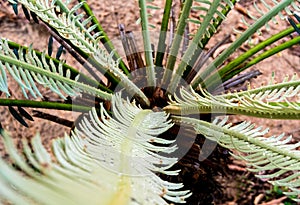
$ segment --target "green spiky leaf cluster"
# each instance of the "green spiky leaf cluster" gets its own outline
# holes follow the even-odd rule
[[[26,124],[22,117],[31,119],[29,114],[21,107],[40,108],[82,112],[84,116],[69,135],[53,140],[50,154],[42,145],[42,140],[38,134],[30,141],[23,139],[23,151],[18,152],[8,132],[1,127],[1,133],[10,161],[0,160],[0,201],[4,203],[23,204],[151,204],[188,203],[192,193],[184,188],[183,184],[162,180],[161,175],[179,175],[181,170],[174,170],[172,166],[180,160],[172,156],[176,148],[176,136],[166,139],[162,134],[173,129],[175,123],[186,123],[198,133],[226,148],[230,149],[233,156],[247,162],[249,171],[277,186],[283,186],[289,188],[285,195],[300,195],[299,170],[300,157],[298,149],[299,143],[292,143],[292,137],[278,136],[266,137],[267,130],[246,121],[232,126],[226,117],[222,121],[217,118],[211,122],[195,119],[197,115],[208,114],[219,115],[236,114],[262,118],[296,120],[300,120],[300,81],[297,75],[274,84],[272,77],[269,84],[254,89],[249,85],[245,91],[227,92],[223,86],[229,80],[236,81],[236,84],[245,82],[233,78],[243,71],[283,50],[299,44],[300,37],[286,39],[296,31],[299,31],[300,25],[293,21],[291,26],[256,44],[238,56],[232,54],[265,26],[278,17],[292,15],[300,9],[299,0],[289,0],[275,1],[271,4],[264,0],[260,2],[268,10],[263,12],[256,4],[252,5],[258,12],[256,17],[251,15],[253,23],[243,32],[231,44],[206,66],[204,62],[211,57],[211,52],[205,53],[206,47],[236,4],[237,0],[186,0],[181,2],[181,9],[174,31],[170,31],[171,43],[167,43],[172,5],[172,0],[166,0],[162,18],[158,45],[153,45],[150,38],[150,27],[149,9],[161,9],[155,6],[155,1],[139,0],[137,6],[139,10],[144,50],[144,58],[135,53],[132,59],[132,65],[145,65],[145,68],[129,67],[119,55],[89,6],[85,1],[79,0],[77,4],[68,0],[8,0],[16,13],[21,6],[27,19],[32,19],[48,29],[50,33],[72,57],[83,66],[84,72],[79,72],[80,68],[73,68],[66,61],[51,57],[53,42],[48,43],[48,54],[18,44],[0,36],[0,88],[1,94],[0,105],[7,106],[20,123]],[[25,99],[12,99],[8,78],[18,85]],[[49,89],[65,102],[47,102],[43,95],[43,88]],[[189,41],[184,40],[184,34],[188,29],[189,24],[197,24],[196,32],[189,36]],[[76,98],[85,102],[93,98],[95,103],[86,105],[73,103],[67,100]],[[192,18],[191,11],[197,12],[198,18]],[[25,112],[19,112],[11,106],[16,106]],[[180,56],[181,47],[185,47],[183,54]],[[142,89],[137,81],[143,81]],[[138,77],[136,73],[144,74]],[[294,199],[299,202],[299,196]],[[101,73],[102,79],[97,77]]]

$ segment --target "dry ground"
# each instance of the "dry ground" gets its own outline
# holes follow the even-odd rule
[[[48,35],[46,29],[39,25],[27,21],[22,13],[17,17],[13,14],[12,9],[7,7],[7,1],[0,0],[0,37],[8,38],[21,44],[29,46],[32,42],[34,48],[41,50],[47,48]],[[138,15],[137,2],[133,0],[112,0],[95,1],[87,0],[96,14],[100,22],[110,38],[115,39],[119,36],[117,23],[123,23],[127,30],[135,31],[139,31],[139,27],[136,23]],[[262,191],[264,189],[262,182],[253,178],[249,173],[244,170],[243,165],[239,165],[233,164],[231,176],[224,182],[227,192],[225,190],[224,200],[219,202],[219,204],[254,204],[255,198],[259,203],[269,200],[265,197],[266,193]],[[264,74],[251,82],[254,86],[258,86],[262,83],[267,84],[273,70],[276,74],[276,78],[279,82],[286,75],[292,75],[299,72],[300,68],[299,48],[295,47],[287,50],[279,54],[256,65],[253,69],[258,69]],[[22,127],[13,119],[6,108],[0,107],[0,120],[4,127],[12,133],[15,139],[26,137],[30,137],[35,133],[40,132],[44,144],[48,145],[52,137],[61,136],[66,132],[69,132],[67,128],[57,124],[38,119],[33,122],[29,122],[29,128]],[[250,118],[254,122],[265,127],[269,127],[273,134],[279,134],[283,132],[293,135],[297,141],[300,139],[300,125],[298,121],[284,120],[276,120],[256,119]],[[241,10],[236,9],[230,13],[228,18],[218,32],[215,39],[210,42],[209,47],[213,46],[217,42],[229,33],[232,33],[232,28],[240,23]],[[287,27],[288,23],[284,21],[278,25],[271,25],[271,30],[262,30],[264,36],[269,36]],[[159,10],[152,13],[151,23],[157,26],[159,30],[160,17],[163,11]],[[10,88],[14,98],[20,98],[21,94],[18,87],[13,84]],[[239,5],[242,8],[250,8],[251,1],[241,1]],[[59,112],[56,114],[74,120],[74,116],[69,117],[69,113],[63,112]],[[238,116],[233,118],[234,121],[249,120],[247,117],[242,117]],[[238,176],[242,179],[238,182],[230,182]],[[235,39],[236,35],[231,34],[231,42]],[[164,3],[163,1],[157,5],[162,8]],[[66,56],[67,60],[72,63],[72,59]],[[255,40],[259,41],[261,37],[257,36]],[[179,7],[178,1],[174,1],[177,5]],[[196,29],[192,25],[191,30]],[[278,201],[273,204],[281,204]],[[263,197],[260,201],[258,197]],[[267,185],[266,189],[271,188]],[[174,12],[178,12],[177,8]],[[16,144],[20,141],[16,140]]]

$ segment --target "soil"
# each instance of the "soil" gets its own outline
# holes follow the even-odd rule
[[[263,181],[259,180],[252,174],[247,171],[244,163],[236,160],[231,160],[227,163],[226,173],[217,177],[217,181],[222,185],[222,195],[214,196],[215,204],[225,204],[230,205],[239,204],[263,204],[267,205],[276,204],[286,204],[291,201],[280,194],[278,190]],[[33,48],[40,50],[47,48],[49,35],[44,27],[33,22],[28,22],[19,7],[19,14],[17,17],[8,5],[7,1],[0,0],[0,38],[7,38],[20,44],[29,46],[32,43]],[[140,27],[136,23],[138,16],[137,1],[118,0],[110,1],[106,0],[100,1],[95,1],[87,0],[101,24],[111,39],[117,39],[119,35],[118,26],[119,23],[124,24],[127,31],[140,31]],[[7,107],[0,107],[0,118],[2,126],[11,133],[15,140],[17,146],[21,147],[20,139],[25,138],[29,138],[36,133],[40,133],[42,137],[44,145],[48,148],[52,137],[60,137],[69,132],[70,128],[38,118],[34,118],[34,122],[27,121],[29,128],[21,126],[12,116],[9,112]],[[263,83],[267,84],[270,79],[273,71],[276,75],[276,80],[280,81],[287,75],[291,76],[295,73],[299,73],[300,69],[300,50],[298,46],[286,50],[254,66],[251,70],[258,69],[264,74],[250,81],[252,86],[258,86]],[[209,49],[229,33],[231,42],[238,36],[232,32],[232,28],[245,28],[241,22],[241,16],[248,17],[244,12],[247,9],[254,14],[256,13],[252,6],[252,1],[242,0],[237,6],[229,15],[216,35],[208,44]],[[272,120],[252,118],[241,116],[235,116],[230,119],[235,122],[246,120],[250,120],[258,125],[265,127],[269,127],[271,131],[269,135],[285,133],[288,135],[293,135],[295,142],[300,140],[300,125],[298,121],[288,120]],[[281,21],[281,24],[270,24],[270,30],[263,29],[262,33],[265,38],[285,28],[289,25],[287,21]],[[160,21],[160,17],[163,11],[159,10],[151,11],[150,23],[156,26],[155,30],[159,29]],[[78,115],[67,112],[42,110],[38,110],[60,116],[69,120],[75,120]],[[23,98],[18,86],[12,82],[10,87],[13,98]],[[180,5],[179,1],[174,1],[174,11],[178,14]],[[68,55],[63,56],[69,63],[74,65],[74,60]],[[258,42],[263,38],[258,35],[253,40]],[[157,6],[163,9],[164,1],[161,1]],[[51,97],[48,91],[44,91],[43,95]],[[197,27],[191,25],[189,30],[193,31]],[[269,4],[273,0],[264,0]],[[3,154],[3,147],[0,145],[0,150]],[[26,109],[30,114],[34,111]],[[222,48],[229,46],[226,43]],[[242,48],[247,50],[247,45]],[[241,53],[242,49],[236,52]],[[260,1],[257,6],[261,6]]]

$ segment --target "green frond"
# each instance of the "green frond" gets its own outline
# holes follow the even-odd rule
[[[145,54],[146,68],[147,84],[148,86],[152,86],[155,87],[156,85],[156,80],[154,66],[153,58],[152,54],[153,52],[151,47],[151,43],[149,29],[148,20],[147,9],[146,0],[139,0],[140,13],[141,19],[142,30],[144,49]]]
[[[226,18],[225,13],[224,15],[225,11],[230,10],[234,7],[234,3],[235,1],[228,0],[222,1],[214,1],[200,0],[196,0],[194,5],[192,9],[199,12],[200,13],[198,18],[197,19],[193,18],[188,19],[189,22],[196,24],[199,28],[197,32],[201,31],[201,40],[206,37],[209,38],[217,31],[216,24],[217,26],[218,22],[223,20]],[[212,6],[217,8],[213,11],[212,15],[209,10]],[[202,42],[200,40],[199,45],[199,46],[203,48]]]
[[[65,63],[64,62],[62,69],[63,67],[64,72],[67,72],[68,69],[71,73],[71,78],[73,79],[78,75],[80,75],[80,80],[92,86],[97,87],[102,90],[107,92],[112,93],[112,91],[102,84],[86,75],[69,65]],[[19,50],[21,49],[26,53],[29,48],[25,46],[23,46],[15,42],[14,42],[7,40],[8,45],[11,49],[15,50]],[[50,61],[51,58],[52,60],[56,65],[61,61],[48,55],[45,55],[46,60],[49,61]],[[43,53],[33,49],[38,58],[42,58],[40,57],[45,54],[41,54]]]
[[[101,32],[99,32],[92,34],[93,30],[96,29],[97,24],[87,25],[92,22],[92,18],[84,19],[84,15],[75,15],[74,13],[82,6],[84,2],[79,3],[69,10],[66,3],[65,3],[60,0],[55,0],[50,3],[46,0],[37,0],[33,2],[26,0],[19,0],[18,3],[22,4],[28,9],[33,12],[43,21],[53,28],[64,38],[70,41],[73,45],[87,54],[90,55],[90,61],[94,61],[98,64],[100,64],[103,71],[101,72],[110,72],[121,81],[121,85],[123,85],[127,90],[127,91],[133,95],[137,94],[147,105],[149,105],[149,101],[142,91],[131,81],[129,79],[123,71],[119,69],[119,61],[122,59],[114,60],[115,54],[113,50],[111,53],[107,53],[105,49],[101,48],[99,43]],[[60,12],[62,14],[56,14]]]
[[[106,58],[104,58],[105,56],[100,54],[96,54],[94,57],[97,62],[101,62],[106,61],[108,65],[106,66],[109,66],[110,65],[112,69],[114,74],[120,81],[120,86],[121,84],[125,88],[127,92],[133,95],[137,95],[147,104],[145,105],[150,105],[150,101],[149,100],[136,84],[132,81],[118,68],[119,61],[120,60],[116,61],[112,58],[113,54],[113,53]]]
[[[16,106],[24,108],[26,107],[37,108],[42,108],[49,109],[60,110],[76,112],[87,112],[91,110],[91,107],[89,106],[75,104],[74,102],[71,104],[63,102],[54,102],[40,101],[26,100],[10,99],[4,98],[0,98],[0,106]]]
[[[52,147],[52,155],[45,150],[38,135],[32,138],[30,145],[24,138],[23,143],[23,155],[19,154],[7,132],[2,130],[2,134],[7,151],[14,166],[0,159],[0,194],[3,201],[8,201],[17,204],[99,204],[103,205],[136,204],[169,204],[162,198],[178,203],[184,203],[184,199],[191,194],[187,191],[179,191],[184,185],[171,183],[160,179],[154,172],[174,175],[178,172],[168,170],[178,159],[162,156],[158,153],[171,153],[176,148],[169,145],[173,142],[156,137],[170,128],[172,124],[164,112],[154,112],[150,110],[143,110],[132,103],[122,100],[120,94],[112,97],[112,108],[114,112],[114,117],[109,116],[101,104],[99,118],[94,107],[88,117],[84,118],[70,136],[53,140]]]
[[[279,2],[274,0],[271,2],[273,3],[268,3],[264,0],[261,0],[262,6],[258,7],[257,2],[253,2],[253,7],[255,11],[253,15],[251,12],[247,11],[248,15],[252,20],[256,21],[262,16],[273,8],[274,6],[278,5],[280,1]],[[286,18],[286,15],[291,15],[296,11],[300,11],[300,6],[298,5],[297,4],[298,0],[296,0],[292,2],[290,6],[286,7],[281,11],[283,12],[279,12],[277,16],[282,20]],[[278,19],[277,21],[276,16],[274,16],[270,21],[265,24],[265,28],[268,30],[270,30],[270,22],[275,23],[273,24],[278,24]],[[243,17],[242,19],[243,23],[248,27],[250,27],[251,24],[247,22]],[[261,29],[258,29],[257,31],[260,35],[261,33]]]
[[[299,97],[300,87],[300,80],[297,74],[296,73],[291,77],[287,76],[282,80],[283,81],[278,83],[275,79],[275,73],[272,77],[267,85],[263,85],[258,88],[251,88],[251,84],[248,85],[248,89],[245,91],[241,91],[233,93],[229,93],[221,95],[219,96],[229,99],[236,97],[237,95],[240,97],[244,95],[248,95],[255,99],[264,100],[270,102],[278,102],[282,101],[284,102],[288,100],[288,98],[297,97]]]
[[[99,32],[101,34],[99,37],[100,40],[106,49],[109,53],[113,51],[115,49],[114,46],[107,35],[103,29],[101,25],[95,16],[95,15],[90,7],[87,3],[87,2],[83,0],[79,0],[78,2],[84,2],[82,8],[89,17],[89,18],[93,19],[91,21],[91,23],[97,25],[97,27],[95,30],[95,32]],[[126,75],[130,74],[129,73],[129,71],[127,67],[123,61],[120,61],[119,67],[123,70]],[[118,53],[115,53],[115,54],[114,58],[117,59],[121,58],[120,57]]]
[[[170,49],[170,53],[168,57],[165,71],[163,76],[162,83],[166,85],[169,85],[175,65],[176,60],[179,50],[181,42],[183,38],[184,30],[187,24],[187,20],[189,16],[193,1],[194,0],[186,0],[183,2],[183,6],[181,10],[181,14],[179,18],[178,23],[176,27],[176,32],[173,39],[172,45]]]
[[[300,37],[296,37],[292,39],[279,44],[280,45],[273,46],[276,42],[278,44],[278,41],[288,36],[296,30],[292,27],[283,30],[278,33],[273,35],[269,38],[254,46],[241,55],[224,66],[217,70],[212,74],[205,80],[205,86],[208,90],[212,90],[219,85],[220,79],[221,78],[223,82],[231,78],[237,74],[259,62],[283,50],[291,47],[299,43]],[[271,47],[262,53],[258,53],[269,46]],[[297,25],[300,27],[300,24]]]
[[[97,43],[101,39],[97,38],[102,34],[100,33],[91,34],[95,27],[94,25],[88,26],[92,19],[91,18],[85,19],[83,14],[75,15],[74,14],[83,4],[83,2],[79,3],[69,10],[66,3],[62,2],[61,0],[57,0],[49,2],[45,0],[38,0],[33,2],[26,0],[19,0],[18,3],[22,4],[28,9],[36,14],[40,19],[48,24],[52,27],[64,38],[70,40],[71,43],[86,53],[91,54],[98,50],[99,46]]]
[[[216,142],[220,145],[229,149],[238,151],[238,154],[231,153],[235,158],[243,160],[247,162],[248,168],[249,171],[257,173],[257,177],[267,180],[274,185],[288,187],[292,192],[285,192],[286,195],[300,195],[300,190],[299,172],[300,170],[300,151],[296,149],[300,148],[300,143],[291,144],[292,137],[286,137],[282,134],[278,136],[265,137],[264,135],[268,132],[268,129],[263,130],[262,127],[257,127],[249,122],[244,122],[237,125],[226,124],[227,118],[222,120],[216,119],[211,123],[196,119],[181,117],[174,117],[174,120],[189,124],[195,129],[197,133],[202,134],[207,138]],[[275,170],[280,168],[280,171],[276,171],[271,174],[261,174],[258,172]],[[293,200],[300,201],[299,199],[295,199]]]
[[[237,49],[244,43],[254,34],[255,34],[257,30],[261,28],[273,18],[286,8],[293,4],[294,4],[295,0],[285,0],[279,2],[266,13],[262,16],[256,21],[244,32],[225,50],[213,61],[197,76],[192,80],[191,84],[194,89],[196,89],[199,84],[204,85],[207,78]]]
[[[264,86],[257,89],[251,89],[244,91],[215,96],[200,88],[201,95],[197,94],[193,89],[187,90],[182,88],[180,91],[180,97],[175,95],[175,100],[170,99],[170,104],[163,109],[171,114],[182,115],[206,113],[225,114],[238,114],[251,116],[264,118],[279,119],[300,119],[300,104],[296,101],[294,102],[290,100],[293,97],[298,97],[300,94],[300,80],[294,76],[291,81],[284,80],[284,82],[272,85]]]
[[[213,19],[210,23],[210,24],[209,28],[204,32],[208,34],[206,34],[202,36],[201,40],[199,40],[198,47],[191,57],[191,59],[186,67],[184,72],[182,76],[188,83],[192,80],[191,75],[194,75],[191,73],[197,72],[198,69],[192,71],[192,69],[198,67],[196,63],[200,57],[199,56],[203,55],[202,51],[213,36],[214,34],[222,23],[226,18],[226,17],[232,9],[237,2],[237,0],[228,0],[230,1],[225,0],[227,1],[222,1],[219,3],[219,7],[216,12],[218,13]],[[222,44],[223,40],[219,42],[208,52],[212,52],[218,47]],[[197,19],[190,19],[190,21],[193,21],[201,26],[199,29],[203,26],[202,22]],[[202,63],[203,62],[207,61],[205,59],[201,59]],[[203,58],[207,58],[210,56],[205,54],[206,57]],[[199,16],[206,16],[204,15],[203,14]],[[208,5],[211,2],[207,2]],[[200,11],[202,7],[200,6]],[[208,11],[206,8],[205,11],[207,10]],[[224,40],[225,41],[226,37]]]
[[[156,0],[145,0],[143,4],[144,4],[145,8],[146,9],[142,12],[146,11],[145,12],[143,15],[147,16],[148,19],[150,19],[154,16],[149,12],[147,11],[155,11],[161,9],[161,8],[152,3]],[[136,20],[136,24],[140,24],[142,22],[142,18],[144,18],[140,13],[140,17]],[[157,27],[153,24],[149,24],[151,23],[148,24],[149,28],[155,28]]]
[[[157,45],[157,49],[155,61],[155,66],[160,67],[164,66],[162,65],[166,49],[166,42],[168,27],[170,17],[172,6],[172,0],[166,0],[163,14],[161,26],[159,36],[159,40]]]
[[[71,73],[67,71],[65,74],[62,68],[64,62],[61,62],[57,65],[55,65],[52,59],[47,60],[43,52],[41,57],[38,57],[34,50],[30,46],[27,51],[20,48],[16,54],[10,49],[7,41],[3,39],[0,39],[0,68],[1,72],[0,83],[0,89],[8,96],[10,95],[7,82],[7,71],[16,82],[17,82],[21,89],[24,96],[28,99],[27,90],[34,97],[43,97],[36,85],[37,84],[43,85],[45,87],[49,87],[53,92],[58,94],[61,98],[65,99],[65,95],[74,96],[81,92],[89,93],[104,99],[111,99],[111,94],[100,90],[94,87],[81,83],[77,82],[79,75],[73,80],[70,77]]]
[[[205,36],[210,37],[210,29],[214,28],[213,24],[212,23],[216,21],[218,17],[222,16],[222,19],[225,19],[225,17],[221,11],[226,5],[227,4],[223,5],[221,0],[215,0],[211,2],[205,1],[199,1],[201,2],[205,5],[207,5],[207,7],[202,6],[204,7],[197,8],[203,11],[205,11],[205,14],[201,15],[200,16],[200,21],[201,23],[192,41],[185,52],[185,53],[182,58],[181,62],[172,77],[169,85],[168,86],[168,90],[170,93],[174,93],[185,70],[191,60],[193,55],[195,54],[196,50],[202,47],[202,43],[201,42],[202,40]],[[232,7],[233,6],[231,2],[227,0],[228,4],[230,2]]]

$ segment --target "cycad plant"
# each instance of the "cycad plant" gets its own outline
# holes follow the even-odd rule
[[[205,142],[201,150],[197,144],[201,136],[230,150],[233,157],[246,161],[249,169],[259,177],[275,185],[290,188],[285,194],[296,196],[295,200],[299,202],[300,186],[300,160],[299,143],[291,143],[292,138],[283,135],[268,137],[264,136],[268,131],[256,126],[250,122],[231,124],[226,116],[236,114],[261,118],[299,120],[300,114],[300,105],[297,101],[300,93],[300,81],[297,75],[288,77],[281,82],[274,82],[274,76],[270,76],[270,83],[254,89],[249,84],[245,90],[228,92],[233,84],[241,83],[253,76],[253,72],[243,74],[243,79],[238,74],[265,59],[283,50],[299,43],[300,37],[288,38],[300,26],[295,19],[290,27],[258,43],[251,41],[252,36],[271,23],[290,16],[300,9],[298,0],[262,1],[263,9],[254,4],[258,16],[252,16],[252,24],[245,22],[247,29],[238,35],[237,39],[217,57],[209,62],[211,52],[205,53],[205,48],[237,1],[233,0],[184,0],[176,24],[176,29],[169,31],[171,20],[172,0],[166,0],[157,44],[153,46],[150,36],[149,10],[158,9],[152,1],[138,0],[144,50],[143,54],[134,52],[134,42],[130,35],[122,35],[121,38],[125,51],[132,51],[126,59],[122,59],[97,20],[88,4],[84,1],[72,2],[68,0],[8,0],[15,11],[22,8],[25,16],[48,28],[49,32],[62,46],[66,50],[87,70],[82,72],[60,59],[60,54],[55,58],[51,57],[52,45],[50,39],[48,54],[18,44],[7,39],[0,39],[0,87],[2,95],[0,102],[1,106],[7,106],[18,121],[26,125],[24,118],[31,118],[23,107],[53,109],[84,113],[69,133],[52,141],[51,153],[46,151],[38,134],[29,141],[22,139],[22,151],[17,150],[8,132],[1,128],[1,133],[10,160],[0,160],[0,194],[2,203],[23,204],[162,204],[179,203],[200,204],[202,199],[195,199],[195,192],[187,189],[172,177],[182,173],[176,167],[180,159],[192,160],[191,165],[195,166],[206,158],[215,147],[205,148]],[[25,99],[12,99],[8,83],[8,77],[18,84]],[[49,89],[64,101],[58,102],[43,100],[42,87]],[[241,55],[233,55],[235,51],[247,42],[251,47]],[[189,35],[185,35],[189,24],[197,24],[197,30]],[[191,10],[199,12],[198,19],[191,18]],[[185,157],[192,152],[196,153],[196,158]],[[18,111],[13,107],[20,107]]]

